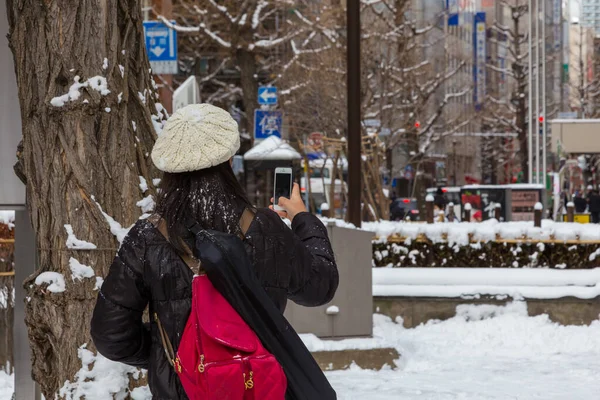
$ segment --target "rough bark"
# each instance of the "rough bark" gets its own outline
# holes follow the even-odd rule
[[[46,398],[53,398],[58,389],[82,367],[76,349],[85,342],[90,344],[89,321],[96,296],[95,279],[73,280],[69,264],[70,257],[93,268],[97,276],[105,275],[118,247],[118,243],[99,207],[125,227],[132,225],[141,213],[136,203],[142,195],[139,185],[139,176],[145,177],[153,193],[152,178],[156,177],[148,153],[156,136],[151,116],[161,121],[162,116],[155,106],[155,92],[144,47],[141,8],[139,0],[96,0],[64,1],[7,0],[9,27],[9,43],[14,56],[23,129],[22,170],[27,182],[28,204],[40,254],[40,272],[55,271],[64,274],[67,290],[62,293],[51,293],[34,284],[34,275],[24,282],[31,300],[27,303],[26,319],[32,351],[33,377],[39,383]],[[78,89],[81,96],[60,107],[52,106],[51,100],[68,92],[79,76],[79,83],[97,76],[106,77],[110,94],[102,94],[89,86]],[[98,245],[96,251],[74,251],[66,248],[65,224],[72,224],[76,237]]]
[[[14,286],[14,276],[0,276],[0,370],[4,370],[10,374],[14,365],[13,352],[13,332],[14,310],[13,292]],[[9,273],[13,271],[14,253],[14,248],[12,244],[0,244],[0,275],[3,273]],[[14,230],[5,225],[0,223],[0,239],[14,239]]]

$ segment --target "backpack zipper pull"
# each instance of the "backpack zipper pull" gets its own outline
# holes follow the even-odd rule
[[[204,373],[205,369],[204,360],[204,355],[200,355],[200,364],[198,366],[198,370],[200,373]]]
[[[246,380],[246,373],[243,374],[245,386],[245,390],[249,390],[253,389],[253,384],[254,386],[253,379],[253,371],[250,371],[249,374],[249,378],[250,379]]]

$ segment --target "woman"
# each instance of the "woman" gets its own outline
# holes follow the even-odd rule
[[[185,242],[189,234],[185,223],[193,218],[203,228],[238,235],[243,238],[257,276],[271,299],[283,313],[288,299],[305,306],[319,306],[332,300],[338,285],[338,272],[326,229],[316,217],[306,212],[297,184],[290,199],[282,199],[279,205],[286,210],[279,215],[271,210],[253,209],[231,168],[230,159],[239,149],[239,134],[237,124],[228,113],[216,107],[204,104],[188,106],[177,111],[168,121],[152,152],[153,163],[164,172],[154,217],[137,222],[125,238],[100,291],[93,317],[91,333],[98,351],[109,359],[148,370],[150,388],[155,400],[187,399],[180,382],[165,355],[156,323],[142,323],[142,316],[148,305],[151,316],[157,314],[176,351],[191,308],[191,288],[184,278],[182,264],[188,253]],[[282,221],[281,216],[291,219],[292,230]]]

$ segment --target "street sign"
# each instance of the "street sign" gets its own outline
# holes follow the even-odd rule
[[[161,21],[144,21],[144,30],[146,49],[153,73],[158,74],[178,74],[177,55],[177,32],[173,29],[171,29]],[[170,23],[175,24],[175,20]]]
[[[276,105],[278,101],[278,96],[277,87],[267,86],[261,86],[258,90],[258,103],[261,105]]]
[[[283,112],[280,110],[259,110],[255,110],[254,131],[254,136],[256,140],[262,140],[272,136],[276,136],[281,138],[282,125],[283,119]]]
[[[412,180],[414,175],[413,173],[414,171],[412,166],[411,165],[407,165],[405,168],[404,174],[404,178],[408,180]]]

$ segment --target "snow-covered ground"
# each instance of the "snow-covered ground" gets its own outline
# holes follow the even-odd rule
[[[432,322],[414,329],[405,329],[385,316],[374,315],[374,339],[357,339],[335,342],[323,342],[309,335],[303,337],[310,349],[334,348],[339,349],[390,346],[397,348],[402,356],[395,371],[390,368],[377,372],[353,367],[346,371],[327,372],[327,375],[336,389],[340,400],[573,400],[598,400],[600,390],[600,321],[588,327],[566,327],[551,323],[546,316],[528,317],[524,303],[513,303],[505,307],[489,306],[460,306],[455,318],[442,322]],[[8,400],[12,391],[12,380],[0,371],[0,400]]]
[[[4,371],[0,371],[0,400],[10,400],[13,393],[14,381],[13,376],[7,375]]]
[[[375,315],[375,336],[397,348],[402,355],[399,369],[376,372],[352,368],[348,371],[331,372],[327,375],[338,392],[340,400],[366,399],[373,400],[513,400],[597,400],[600,394],[600,321],[588,327],[563,327],[550,322],[546,316],[528,317],[523,302],[504,307],[486,306],[461,306],[456,317],[445,322],[433,323],[407,330],[383,316]]]

